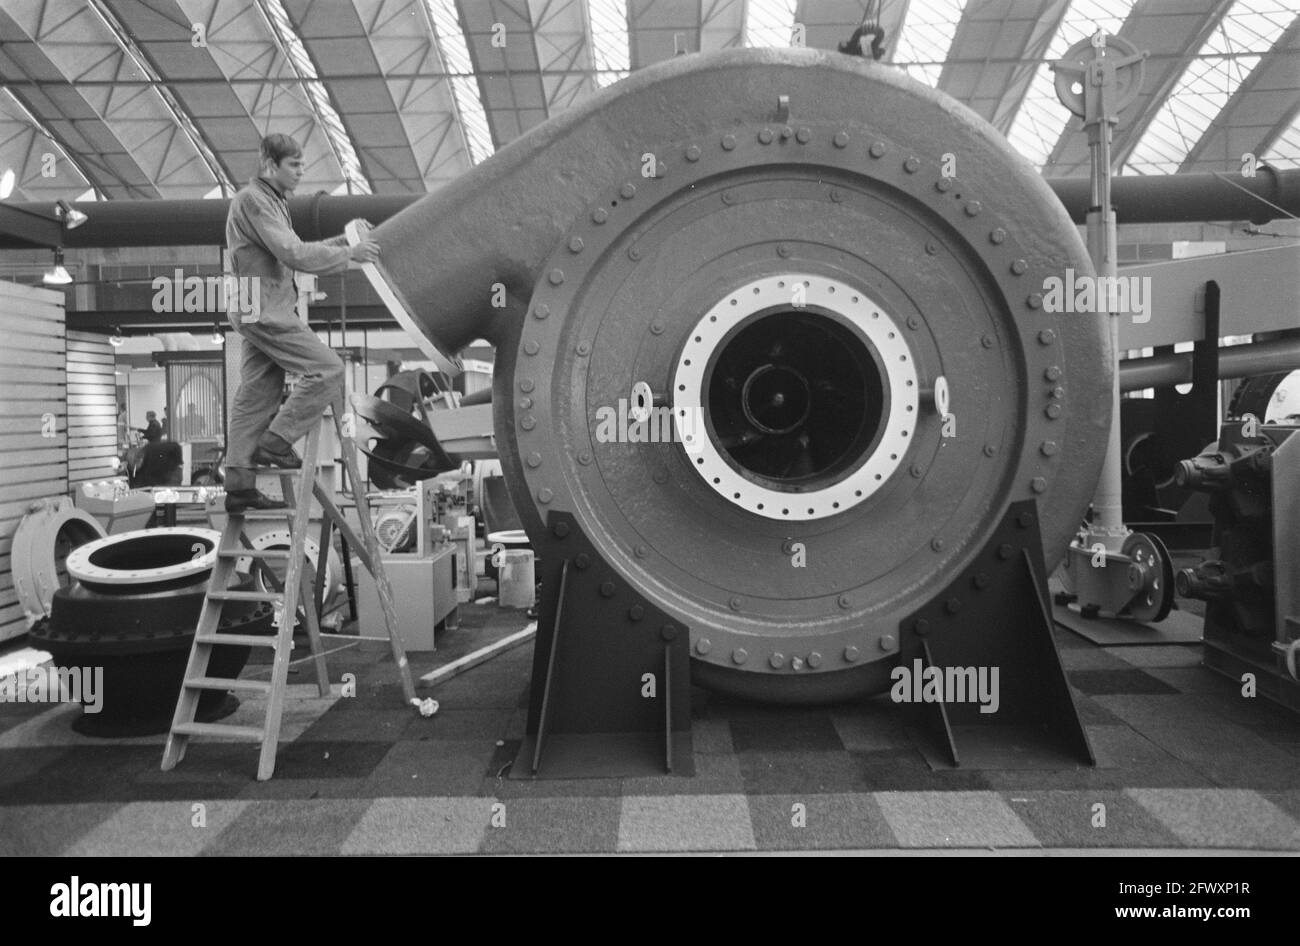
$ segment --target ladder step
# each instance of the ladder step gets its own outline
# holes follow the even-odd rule
[[[282,602],[283,594],[276,592],[253,592],[231,591],[212,591],[207,594],[208,600],[221,601],[245,601],[268,602]]]
[[[186,680],[183,686],[192,689],[225,691],[230,690],[255,693],[269,693],[271,689],[271,683],[267,681],[253,680],[238,678],[221,678],[201,677]]]
[[[278,638],[274,636],[242,635],[237,634],[211,634],[207,635],[196,635],[194,639],[195,643],[214,645],[244,646],[255,647],[265,647],[274,648],[278,646]]]
[[[247,741],[261,742],[263,738],[263,732],[261,728],[250,726],[238,726],[215,723],[207,723],[189,722],[173,725],[171,732],[176,735],[197,736],[211,736],[231,738]]]
[[[291,506],[284,509],[274,510],[249,510],[239,513],[228,513],[228,519],[241,519],[257,521],[266,520],[282,521],[295,515],[296,508]]]
[[[288,560],[291,556],[290,550],[277,549],[259,550],[240,548],[236,549],[219,549],[218,558],[231,559],[249,558],[266,561],[275,561]]]

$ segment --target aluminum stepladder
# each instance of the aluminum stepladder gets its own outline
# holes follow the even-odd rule
[[[190,737],[209,736],[261,743],[257,779],[270,779],[274,770],[298,605],[302,606],[320,695],[331,694],[316,606],[319,596],[305,550],[313,495],[323,511],[319,547],[322,560],[329,554],[331,526],[336,527],[374,578],[395,663],[399,673],[405,700],[429,716],[431,700],[422,702],[416,695],[412,676],[397,629],[397,616],[356,460],[351,417],[344,418],[342,398],[332,407],[345,467],[358,513],[360,536],[352,529],[324,487],[317,480],[320,423],[316,424],[307,437],[300,470],[258,470],[279,474],[288,508],[229,515],[219,545],[162,760],[162,770],[170,770],[183,759]],[[195,722],[200,694],[206,690],[228,690],[266,695],[266,709],[262,727]],[[213,677],[206,675],[214,646],[270,647],[275,650],[270,681]],[[280,605],[279,627],[274,637],[218,633],[222,609],[226,601],[272,602]],[[240,559],[252,559],[254,568],[263,572],[269,585],[274,583],[267,561],[288,561],[284,583],[278,591],[229,591],[228,586]],[[245,521],[289,519],[291,550],[255,550],[243,532]],[[294,490],[294,481],[312,482],[312,490]]]

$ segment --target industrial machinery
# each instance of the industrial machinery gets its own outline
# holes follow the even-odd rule
[[[542,604],[524,775],[542,771],[542,744],[588,745],[587,760],[617,754],[594,748],[611,731],[657,735],[660,770],[690,744],[685,678],[738,695],[779,702],[830,701],[886,691],[893,665],[911,657],[1002,666],[1002,721],[1048,729],[1078,757],[1089,755],[1050,638],[1043,569],[1056,565],[1089,504],[1108,438],[1114,355],[1104,317],[1046,312],[1042,291],[1047,278],[1092,271],[1086,248],[1053,192],[1004,139],[961,105],[886,68],[833,53],[772,48],[687,57],[648,68],[535,129],[477,168],[377,227],[383,274],[403,312],[453,371],[456,353],[478,337],[496,344],[496,439],[515,505],[542,564]],[[663,697],[642,698],[645,674],[654,674]],[[976,723],[949,705],[944,725]]]
[[[1213,558],[1179,572],[1175,578],[1178,595],[1207,601],[1204,630],[1204,664],[1243,685],[1243,693],[1262,695],[1300,712],[1300,529],[1300,423],[1265,424],[1250,414],[1223,423],[1218,442],[1181,464],[1176,477],[1180,487],[1208,493],[1215,522]]]

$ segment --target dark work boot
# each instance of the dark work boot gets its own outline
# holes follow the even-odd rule
[[[291,446],[278,436],[268,432],[262,435],[252,455],[252,462],[255,466],[282,469],[300,469],[302,465],[301,460]]]
[[[267,496],[256,489],[228,491],[225,498],[225,509],[228,514],[240,514],[250,510],[279,510],[288,509],[288,504],[282,500],[277,500]]]

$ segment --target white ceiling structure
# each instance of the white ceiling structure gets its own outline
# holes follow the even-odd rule
[[[306,174],[300,192],[400,194],[435,190],[529,129],[637,69],[679,54],[736,47],[804,44],[834,50],[863,19],[869,0],[0,0],[0,167],[15,171],[14,200],[194,198],[226,195],[256,172],[256,143],[268,130],[292,133],[305,148]],[[967,104],[994,125],[1049,177],[1087,174],[1087,136],[1055,97],[1049,63],[1100,27],[1149,51],[1145,85],[1116,130],[1114,151],[1119,174],[1153,174],[1236,169],[1247,152],[1276,167],[1300,167],[1300,18],[1293,0],[877,0],[887,62]]]

